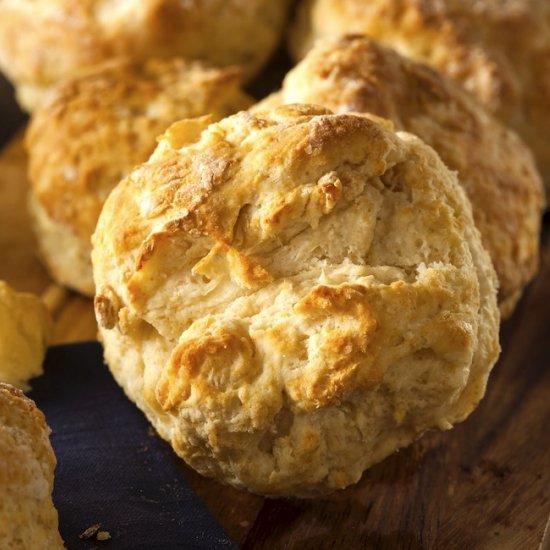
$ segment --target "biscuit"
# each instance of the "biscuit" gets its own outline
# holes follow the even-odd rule
[[[489,251],[499,279],[499,305],[504,318],[511,314],[524,288],[537,272],[539,257],[539,238],[544,200],[544,190],[530,150],[513,131],[506,128],[486,111],[470,94],[439,72],[403,56],[363,36],[349,36],[321,40],[287,76],[281,90],[259,104],[256,109],[287,103],[310,103],[323,105],[335,112],[369,112],[392,120],[397,129],[413,133],[435,149],[448,167],[458,172],[458,179],[472,202],[474,219],[481,233],[484,246]]]
[[[177,119],[210,114],[216,120],[250,105],[250,100],[240,89],[240,70],[236,68],[215,69],[198,62],[186,62],[180,59],[150,60],[142,64],[126,60],[118,60],[104,64],[59,86],[48,102],[34,113],[26,138],[29,160],[29,175],[31,183],[31,211],[42,256],[54,280],[85,294],[94,295],[90,257],[91,247],[90,238],[105,199],[113,187],[136,165],[147,159],[156,146],[156,137]]]
[[[28,380],[43,373],[42,364],[47,346],[51,338],[53,325],[50,315],[41,301],[37,296],[29,293],[17,292],[4,282],[0,280],[0,382],[5,382],[24,390],[28,389]]]
[[[253,115],[245,111],[210,125],[203,119],[179,121],[165,133],[152,157],[121,182],[106,201],[94,234],[92,258],[96,287],[95,307],[106,359],[117,381],[187,464],[207,476],[265,495],[312,496],[357,483],[364,470],[433,427],[447,428],[468,416],[484,394],[487,378],[499,352],[495,273],[473,222],[470,205],[461,187],[433,150],[408,133],[395,133],[388,122],[368,116],[332,113],[319,107],[292,105]]]
[[[18,101],[27,110],[32,111],[43,102],[49,88],[59,80],[73,76],[84,68],[121,56],[138,61],[154,57],[170,58],[175,56],[206,61],[218,66],[241,65],[248,79],[256,74],[272,53],[280,37],[286,17],[289,0],[209,0],[193,1],[165,0],[59,0],[1,0],[0,5],[0,67],[15,84]]]
[[[497,117],[516,130],[532,149],[548,190],[550,186],[550,37],[550,2],[545,0],[370,0],[305,0],[293,32],[292,48],[295,55],[301,58],[318,38],[351,33],[365,34],[394,48],[406,56],[430,64],[461,83],[471,92]]]
[[[58,530],[58,514],[51,499],[56,461],[49,439],[50,430],[46,423],[43,413],[36,407],[35,403],[14,387],[0,382],[0,547],[4,549],[17,550],[39,549],[44,550],[62,549],[64,546]]]

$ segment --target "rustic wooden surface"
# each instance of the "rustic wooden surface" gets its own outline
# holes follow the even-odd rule
[[[239,545],[247,549],[260,548],[318,549],[329,548],[418,549],[539,549],[550,510],[550,270],[550,227],[547,218],[543,243],[542,268],[538,277],[530,287],[515,314],[502,328],[502,355],[492,375],[486,398],[467,421],[446,433],[432,432],[410,447],[395,454],[366,473],[359,484],[329,497],[314,501],[270,500],[222,486],[181,466],[184,476]],[[20,133],[0,154],[0,277],[19,289],[32,291],[45,296],[53,306],[56,324],[55,343],[94,339],[96,332],[91,301],[55,287],[40,263],[25,207],[26,184],[24,155]]]

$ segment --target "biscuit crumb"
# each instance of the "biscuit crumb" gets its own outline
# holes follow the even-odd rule
[[[99,531],[96,535],[96,540],[101,541],[105,541],[111,539],[110,533],[107,531]]]
[[[78,537],[82,540],[89,540],[93,538],[93,537],[97,535],[101,527],[101,523],[97,523],[93,525],[84,530]]]

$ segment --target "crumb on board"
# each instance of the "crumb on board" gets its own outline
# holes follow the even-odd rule
[[[97,523],[92,525],[83,531],[78,537],[82,540],[89,540],[96,536],[96,535],[99,531],[101,527],[101,523]]]
[[[82,540],[89,540],[94,539],[98,541],[106,541],[112,538],[109,531],[101,530],[101,523],[97,523],[92,525],[82,532],[78,537]]]

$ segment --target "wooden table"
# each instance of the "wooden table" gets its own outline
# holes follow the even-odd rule
[[[529,289],[512,319],[502,326],[502,355],[492,374],[486,397],[469,419],[448,433],[433,432],[369,470],[357,485],[328,497],[313,501],[270,500],[224,486],[205,478],[182,466],[185,477],[234,540],[247,549],[258,548],[321,549],[325,548],[422,549],[536,549],[540,546],[550,509],[550,224],[547,218],[544,231],[541,273]],[[26,159],[19,134],[0,154],[0,277],[19,289],[46,295],[55,312],[55,344],[95,339],[96,330],[91,301],[55,286],[40,263],[25,207],[26,182],[25,171]]]

